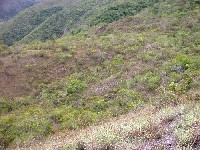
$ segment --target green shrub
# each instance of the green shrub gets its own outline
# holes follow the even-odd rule
[[[28,140],[29,141],[33,139],[40,139],[45,137],[51,133],[53,132],[52,125],[49,119],[48,118],[47,112],[45,110],[38,106],[34,106],[27,109],[22,110],[20,116],[18,116],[18,120],[19,121],[15,122],[15,128],[14,132],[16,137],[20,142]]]
[[[124,59],[122,55],[120,54],[116,55],[111,61],[104,62],[109,64],[105,64],[109,66],[108,67],[109,71],[113,73],[113,71],[121,69],[120,66],[122,66],[123,62],[124,64]]]
[[[79,122],[78,123],[81,128],[84,127],[91,125],[96,122],[100,120],[98,116],[98,114],[88,110],[84,110],[80,111],[80,114],[78,118]]]
[[[93,108],[95,112],[99,112],[105,110],[108,106],[108,105],[104,99],[98,99],[95,104],[94,108]]]
[[[173,72],[171,73],[170,74],[170,81],[173,82],[177,83],[178,82],[182,79],[183,79],[183,74],[175,73],[177,72]]]
[[[0,99],[0,116],[3,112],[4,113],[12,111],[13,107],[13,105],[11,101],[1,98]]]
[[[41,50],[35,50],[37,51],[33,51],[32,54],[34,57],[38,58],[42,58],[47,57],[48,59],[47,53],[45,51]]]
[[[175,87],[176,92],[183,93],[187,92],[191,87],[191,86],[193,82],[194,81],[190,78],[186,78],[184,79],[183,79],[177,84],[176,89]]]
[[[160,77],[158,76],[150,75],[152,76],[148,76],[147,81],[147,85],[148,89],[153,90],[157,89],[160,85]]]
[[[198,55],[197,57],[193,57],[191,60],[190,64],[187,65],[189,70],[192,71],[199,71],[200,69],[200,58]]]
[[[61,123],[60,124],[61,129],[66,129],[73,130],[78,128],[82,128],[90,125],[96,122],[97,122],[98,116],[96,113],[86,110],[76,110],[74,109],[69,112],[65,113],[64,113],[60,119]]]
[[[18,97],[14,100],[13,105],[14,103],[14,109],[17,109],[15,110],[22,108],[22,107],[26,107],[31,106],[37,103],[39,101],[32,99],[33,98],[29,96],[25,97],[26,96],[22,97]]]
[[[177,57],[172,60],[172,64],[171,71],[174,72],[180,73],[183,72],[187,69],[188,69],[189,64],[190,66],[191,60],[188,56],[183,54],[179,54]]]
[[[1,116],[0,119],[0,147],[5,148],[11,143],[13,142],[16,137],[15,133],[14,132],[14,125],[16,122],[16,116],[13,114],[9,114],[11,115]]]
[[[103,62],[105,60],[107,52],[106,54],[106,52],[102,52],[97,50],[90,50],[87,52],[87,56],[88,55],[95,60],[99,62]]]
[[[50,117],[53,121],[57,123],[61,123],[62,121],[62,119],[61,119],[63,116],[64,115],[74,110],[73,109],[73,108],[69,106],[63,105],[63,106],[56,108],[55,107],[52,111],[51,109]]]
[[[78,93],[82,93],[83,91],[87,86],[87,84],[86,83],[81,81],[77,79],[71,79],[67,85],[67,90],[68,94]]]
[[[79,124],[78,117],[80,114],[81,113],[77,110],[73,109],[71,111],[64,114],[62,116],[60,119],[61,123],[61,129],[68,129],[73,130],[79,128]]]
[[[77,110],[77,109],[70,106],[62,106],[60,107],[55,109],[51,112],[50,116],[52,120],[56,123],[60,125],[60,129],[64,130],[65,129],[73,130],[75,129],[84,127],[94,123],[98,121],[98,115],[95,113],[91,111],[87,110]]]
[[[54,58],[57,62],[61,63],[66,61],[67,60],[72,57],[72,55],[67,53],[61,52],[60,53],[56,53],[54,54]]]
[[[3,116],[0,117],[0,146],[6,147],[14,141],[17,142],[29,141],[33,139],[40,139],[45,137],[51,133],[53,132],[52,125],[50,121],[47,117],[48,117],[47,113],[42,108],[38,107],[33,107],[29,108],[25,108],[23,109],[21,108],[17,114],[18,115],[11,114]]]
[[[5,45],[0,43],[0,55],[4,52],[6,52],[9,48],[9,47]]]
[[[122,109],[123,110],[127,110],[135,108],[135,106],[142,103],[142,99],[139,93],[132,90],[126,89],[122,89],[117,92],[117,97],[116,97],[118,104]]]
[[[49,134],[53,132],[52,124],[51,123],[48,119],[42,118],[38,116],[38,118],[30,116],[28,116],[21,118],[21,120],[16,124],[16,128],[15,131],[16,137],[20,142],[25,141],[29,141],[33,139],[39,139],[47,137]]]

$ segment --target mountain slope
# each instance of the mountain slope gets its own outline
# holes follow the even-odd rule
[[[56,1],[47,1],[45,2],[34,6],[21,12],[16,16],[5,23],[2,27],[0,31],[0,39],[2,39],[7,45],[11,45],[20,40],[25,36],[29,34],[30,32],[36,28],[49,17],[58,12],[62,10],[64,6],[67,6],[76,2],[77,1],[68,0],[66,1],[60,1],[59,3]]]
[[[72,34],[66,34],[60,38],[44,42],[38,41],[27,44],[19,43],[11,47],[0,44],[0,115],[0,148],[19,148],[30,144],[42,140],[53,134],[77,132],[81,129],[86,128],[122,115],[128,124],[120,122],[113,122],[111,131],[107,125],[103,131],[96,127],[80,139],[75,137],[78,141],[72,139],[72,143],[66,143],[66,149],[78,147],[83,150],[85,145],[88,149],[113,149],[112,144],[118,148],[124,145],[127,150],[131,145],[143,149],[147,146],[161,146],[158,142],[166,144],[169,140],[173,150],[178,146],[182,149],[189,147],[196,148],[199,143],[199,136],[196,132],[200,122],[198,112],[199,112],[200,70],[200,6],[199,1],[193,0],[189,2],[181,0],[161,0],[148,7],[140,7],[139,12],[133,13],[130,7],[138,8],[138,4],[146,5],[143,0],[139,0],[133,5],[127,2],[114,3],[97,11],[97,14],[88,13],[83,16],[89,20],[74,19],[77,24],[95,23],[91,27]],[[145,108],[152,108],[153,104],[153,109],[147,111],[147,115],[135,120],[129,117],[128,113],[140,109],[145,114]],[[114,19],[106,16],[108,14],[117,14]],[[127,16],[121,14],[129,12]],[[164,131],[165,127],[170,130]],[[166,113],[170,115],[165,118]],[[164,116],[161,115],[164,110]],[[78,9],[82,12],[82,8]],[[105,12],[101,10],[109,10]]]
[[[159,1],[157,0],[149,0],[137,2],[136,0],[135,1],[111,0],[96,1],[96,0],[81,1],[77,3],[73,6],[71,0],[67,0],[64,5],[63,2],[51,4],[50,6],[42,4],[37,6],[36,8],[31,8],[21,13],[12,19],[7,23],[3,26],[0,32],[0,39],[4,40],[6,44],[11,45],[21,40],[22,43],[28,43],[34,40],[44,41],[57,38],[68,32],[76,33],[82,31],[80,30],[85,30],[92,26],[97,25],[101,23],[106,23],[115,21],[120,19],[126,16],[134,15],[138,13],[144,9],[153,5]],[[49,10],[48,16],[45,12]],[[42,21],[37,19],[43,17]],[[73,1],[74,4],[77,1]],[[37,9],[38,6],[41,9]],[[25,25],[28,28],[24,28]],[[31,10],[34,9],[34,11]]]
[[[37,28],[34,30],[28,35],[22,39],[22,42],[26,42],[27,43],[36,39],[44,41],[50,39],[62,36],[65,32],[63,31],[67,31],[72,33],[75,34],[81,31],[82,30],[86,30],[92,26],[104,23],[110,23],[118,20],[124,17],[128,16],[135,15],[144,9],[153,5],[159,1],[157,0],[148,0],[139,2],[135,1],[131,1],[111,0],[95,1],[97,0],[92,0],[85,2],[83,1],[78,3],[73,7],[69,8],[69,10],[65,10],[61,12],[47,20]]]
[[[6,0],[1,0],[0,3],[0,20],[7,20],[12,17],[16,15],[18,12],[35,4],[36,3],[43,1],[44,0],[8,0],[10,1]]]

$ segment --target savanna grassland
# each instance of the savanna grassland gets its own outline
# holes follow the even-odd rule
[[[21,12],[3,25],[0,30],[0,37],[1,41],[0,49],[0,149],[63,149],[92,150],[171,149],[200,149],[200,143],[200,31],[200,0],[106,0],[98,1],[94,0],[70,1],[53,1],[36,5]]]

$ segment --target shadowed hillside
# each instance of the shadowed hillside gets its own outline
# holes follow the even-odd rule
[[[44,0],[1,0],[0,3],[0,20],[6,20],[14,16],[20,11],[33,5],[36,3],[43,1]]]

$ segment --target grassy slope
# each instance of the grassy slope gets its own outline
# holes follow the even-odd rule
[[[167,105],[161,108],[161,109],[154,106],[149,105],[138,110],[116,118],[112,119],[112,121],[102,123],[96,126],[92,126],[82,130],[68,132],[67,134],[55,135],[49,138],[45,141],[38,143],[34,143],[29,146],[24,146],[20,149],[31,149],[35,148],[39,150],[46,149],[52,150],[55,149],[72,150],[79,149],[115,149],[119,150],[123,149],[127,150],[134,149],[178,149],[199,149],[199,124],[198,120],[200,119],[199,113],[200,107],[196,102],[185,102],[175,106],[171,105]]]
[[[199,149],[200,136],[199,129],[199,122],[200,118],[199,113],[200,109],[199,104],[193,103],[186,103],[184,104],[180,104],[177,106],[171,106],[167,105],[161,109],[157,109],[154,107],[149,106],[137,112],[131,113],[115,121],[110,122],[93,128],[88,129],[88,131],[83,131],[76,135],[72,138],[72,142],[67,142],[62,145],[63,149],[70,150],[78,148],[79,149],[83,148],[88,149],[128,149],[167,149]]]
[[[14,51],[9,54],[3,53],[0,64],[1,70],[0,82],[7,90],[0,89],[0,92],[3,96],[1,100],[1,128],[0,137],[6,147],[11,141],[15,144],[24,141],[30,141],[43,138],[52,133],[66,130],[72,130],[82,128],[128,112],[149,103],[152,103],[161,108],[168,103],[172,103],[176,106],[180,101],[199,100],[199,59],[199,3],[192,4],[179,0],[174,1],[169,0],[159,2],[159,3],[135,16],[122,19],[99,28],[95,27],[75,35],[68,35],[56,40],[50,41],[43,43],[39,42],[15,47],[19,51]],[[152,126],[146,136],[139,132],[141,139],[148,144],[154,137],[148,136],[157,131],[156,125],[160,126],[159,117],[152,116]],[[121,138],[126,140],[126,134],[116,135],[104,137],[109,140],[100,141],[100,147],[103,146],[115,145]],[[195,140],[192,133],[188,132],[186,135],[172,138],[178,143],[173,146],[185,146],[182,141],[187,144]],[[197,119],[189,120],[191,125],[199,122],[199,118],[195,116],[189,111],[190,105],[183,104],[185,111],[184,115]],[[179,114],[179,106],[167,108],[175,111],[175,116]],[[29,94],[29,97],[14,98],[11,102],[5,99]],[[140,139],[135,139],[134,128],[133,130],[132,145]],[[171,135],[177,134],[177,128],[173,128],[170,132]],[[83,139],[87,146],[92,147],[95,142],[89,143]],[[183,132],[188,129],[188,126],[179,128]],[[23,93],[22,86],[25,89],[33,89]],[[186,119],[180,119],[177,123],[183,121]],[[98,147],[99,141],[95,140]],[[133,120],[133,124],[138,121]],[[144,132],[149,129],[144,128]],[[117,140],[113,142],[113,138]]]

